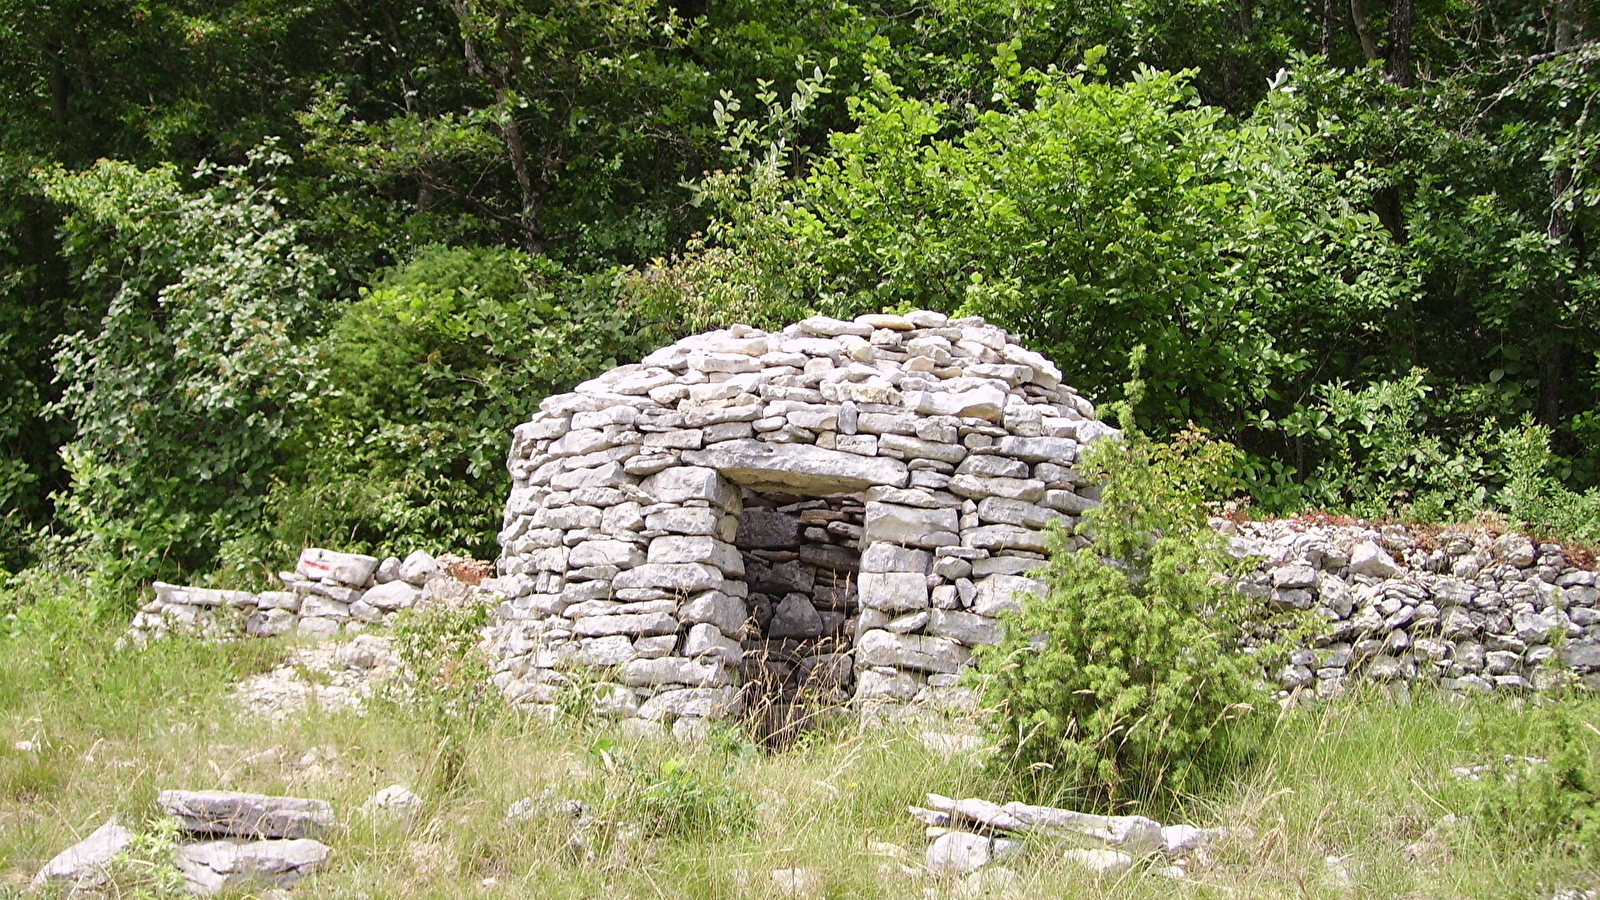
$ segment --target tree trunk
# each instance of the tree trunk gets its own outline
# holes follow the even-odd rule
[[[1388,52],[1385,62],[1385,78],[1393,84],[1406,88],[1414,87],[1414,76],[1412,62],[1412,39],[1414,12],[1414,0],[1396,0],[1389,25],[1388,40]]]
[[[496,66],[486,65],[479,43],[478,27],[469,0],[452,0],[451,5],[460,23],[464,52],[470,72],[492,86],[502,114],[498,127],[507,149],[508,160],[521,192],[521,206],[519,219],[523,248],[531,254],[543,254],[544,239],[539,223],[541,200],[529,163],[527,151],[515,114],[514,92],[511,85],[512,73],[519,71],[522,65],[522,48],[508,28],[503,8],[497,8],[494,16],[495,36],[505,54],[505,60]]]
[[[1539,419],[1547,425],[1556,425],[1560,420],[1562,385],[1568,352],[1568,347],[1557,331],[1551,335],[1554,342],[1540,361],[1540,390]],[[1571,224],[1565,207],[1574,179],[1574,172],[1569,166],[1557,165],[1552,172],[1550,184],[1551,203],[1546,235],[1553,243],[1570,249],[1572,243]],[[1576,0],[1555,0],[1553,7],[1555,22],[1553,50],[1558,54],[1572,50],[1576,40]],[[1573,289],[1569,279],[1562,278],[1550,287],[1555,322],[1559,321]],[[1576,125],[1577,131],[1583,129],[1587,115],[1587,108]]]
[[[1379,51],[1363,9],[1362,0],[1350,0],[1351,13],[1354,26],[1361,43],[1364,57],[1368,63],[1380,60]]]

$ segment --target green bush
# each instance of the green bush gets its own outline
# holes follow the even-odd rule
[[[1452,778],[1440,799],[1469,818],[1479,837],[1504,846],[1528,845],[1549,847],[1558,852],[1600,862],[1600,754],[1596,753],[1595,734],[1569,696],[1533,704],[1517,717],[1480,716],[1466,726],[1485,755],[1465,761],[1474,767],[1483,766],[1473,777]]]
[[[1064,794],[1105,809],[1140,801],[1159,809],[1181,792],[1195,791],[1252,747],[1269,721],[1256,708],[1267,696],[1262,685],[1260,657],[1240,654],[1239,639],[1252,608],[1217,575],[1234,567],[1222,551],[1222,538],[1207,527],[1202,500],[1231,466],[1236,451],[1197,432],[1179,433],[1172,443],[1155,443],[1128,427],[1121,440],[1098,442],[1086,455],[1086,469],[1105,484],[1101,505],[1084,517],[1091,544],[1072,553],[1058,548],[1044,569],[1048,596],[1024,598],[1020,610],[1005,616],[1005,640],[978,653],[986,703],[998,711],[992,722],[1001,751],[994,764],[1033,774],[1040,795]]]
[[[425,247],[411,261],[381,273],[357,301],[346,308],[317,348],[325,382],[300,411],[288,456],[269,495],[266,533],[231,547],[227,556],[237,569],[291,556],[306,544],[328,544],[351,550],[396,553],[419,547],[462,549],[492,557],[500,511],[510,484],[503,463],[510,433],[546,396],[607,370],[644,349],[637,327],[617,308],[614,275],[577,276],[549,261],[499,247]]]
[[[744,833],[756,825],[754,800],[747,791],[727,779],[728,770],[714,771],[705,762],[678,757],[657,761],[626,751],[607,738],[600,738],[591,745],[591,753],[616,777],[607,781],[607,796],[602,799],[606,820],[638,826],[647,837],[679,838],[728,837]],[[723,764],[731,764],[731,756]]]

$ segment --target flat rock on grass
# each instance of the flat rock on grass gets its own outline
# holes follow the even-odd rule
[[[102,825],[82,841],[65,850],[49,861],[35,876],[33,884],[39,887],[57,884],[74,891],[92,888],[104,883],[106,879],[105,867],[108,862],[128,847],[133,841],[134,833],[112,820]]]
[[[321,800],[219,791],[163,791],[158,796],[158,806],[166,813],[176,818],[184,831],[199,835],[256,838],[301,839],[324,833],[336,825],[331,805]]]
[[[242,841],[223,840],[185,845],[175,850],[174,861],[187,880],[189,890],[197,896],[210,897],[226,889],[249,887],[256,888],[270,887],[287,888],[321,868],[331,854],[329,846],[313,839]]]

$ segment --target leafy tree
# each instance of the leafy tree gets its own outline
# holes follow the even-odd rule
[[[45,193],[66,208],[64,239],[79,285],[105,305],[97,324],[64,336],[56,361],[64,393],[55,408],[72,418],[74,434],[62,452],[72,480],[64,505],[68,519],[90,539],[91,553],[112,583],[124,584],[152,577],[174,578],[210,566],[217,543],[256,519],[279,443],[289,431],[289,411],[314,384],[315,371],[302,343],[321,308],[319,284],[329,273],[317,255],[296,240],[296,227],[281,215],[269,172],[285,158],[268,147],[251,160],[258,171],[202,168],[196,175],[214,186],[186,192],[171,166],[146,170],[106,160],[83,172],[51,171],[40,174]]]

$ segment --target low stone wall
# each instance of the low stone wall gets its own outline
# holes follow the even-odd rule
[[[282,589],[258,593],[154,583],[154,598],[137,613],[124,640],[137,645],[175,633],[221,638],[242,636],[263,637],[291,634],[316,637],[357,632],[371,626],[385,626],[397,612],[429,599],[458,595],[471,588],[455,575],[475,568],[487,572],[483,564],[457,557],[437,558],[418,550],[402,560],[308,548],[301,553],[294,571],[277,573]]]
[[[1551,543],[1536,544],[1521,534],[1455,529],[1440,530],[1296,520],[1237,523],[1218,519],[1213,524],[1230,537],[1230,552],[1238,558],[1266,558],[1239,587],[1280,609],[1309,611],[1328,624],[1308,645],[1293,652],[1288,665],[1274,674],[1283,691],[1335,696],[1353,679],[1436,684],[1447,690],[1543,690],[1574,676],[1587,687],[1600,689],[1600,592],[1592,562]]]

